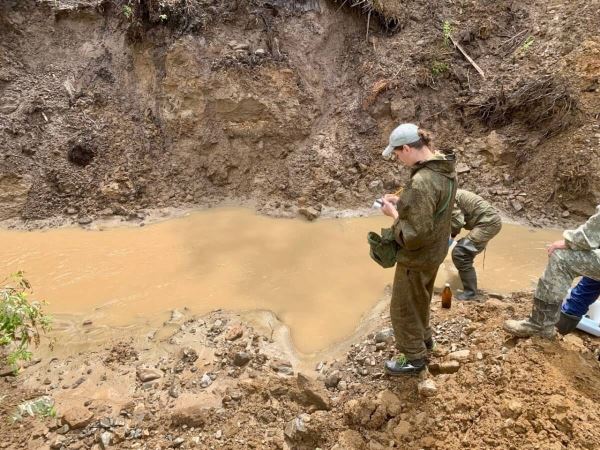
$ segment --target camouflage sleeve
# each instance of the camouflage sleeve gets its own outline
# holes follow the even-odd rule
[[[455,205],[452,213],[451,226],[451,235],[454,236],[458,235],[465,224],[464,215],[462,211],[459,207]]]
[[[590,217],[585,223],[574,230],[566,230],[563,234],[563,236],[568,248],[575,250],[592,250],[600,248],[600,206],[598,206],[595,214]]]
[[[430,182],[416,175],[412,180],[409,188],[404,191],[397,204],[399,216],[394,225],[394,232],[396,240],[401,246],[409,250],[416,250],[424,246],[431,237],[433,231],[436,202],[434,188]]]

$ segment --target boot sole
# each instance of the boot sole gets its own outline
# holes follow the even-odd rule
[[[385,368],[385,372],[388,376],[395,377],[400,377],[405,376],[416,375],[420,374],[423,370],[425,370],[427,366],[423,366],[423,367],[418,369],[404,372],[392,372]]]

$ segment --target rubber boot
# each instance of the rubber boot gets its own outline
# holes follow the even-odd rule
[[[459,273],[463,286],[463,291],[456,296],[457,300],[465,301],[470,300],[476,299],[477,295],[477,277],[475,269],[471,267],[471,269],[465,272],[461,271]]]
[[[539,336],[547,338],[551,338],[555,335],[555,330],[554,326],[558,319],[558,315],[560,308],[560,302],[556,303],[548,303],[535,298],[534,299],[531,316],[527,319],[523,320],[508,320],[504,322],[504,330],[517,337],[525,337]]]
[[[557,331],[562,335],[566,335],[575,330],[582,317],[569,314],[561,310],[559,319],[556,325]]]

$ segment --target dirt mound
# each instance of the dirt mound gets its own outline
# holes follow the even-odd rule
[[[10,414],[20,402],[44,395],[54,398],[57,418],[31,418],[1,427],[0,438],[8,448],[121,448],[229,448],[352,449],[421,448],[456,449],[462,448],[593,449],[600,440],[596,425],[600,419],[595,407],[600,398],[598,377],[600,348],[596,339],[577,333],[554,341],[512,339],[500,329],[505,318],[524,316],[530,307],[530,294],[517,294],[501,300],[491,298],[480,304],[456,304],[449,310],[440,309],[437,297],[433,307],[434,333],[438,345],[430,357],[430,372],[420,377],[389,378],[382,373],[382,362],[395,352],[387,313],[370,323],[374,332],[367,336],[357,336],[353,343],[301,374],[294,358],[281,352],[277,344],[244,323],[236,316],[220,311],[201,318],[182,318],[176,331],[160,330],[148,341],[135,344],[120,342],[103,350],[93,351],[59,360],[53,358],[23,370],[18,378],[0,383],[0,396],[8,394],[2,404],[4,414]]]
[[[457,151],[462,185],[486,196],[507,213],[542,224],[554,222],[571,213],[585,215],[598,200],[598,78],[596,26],[597,4],[582,1],[527,5],[516,2],[473,2],[468,8],[444,2],[379,2],[170,0],[166,1],[32,1],[2,2],[0,18],[0,134],[3,217],[29,219],[59,217],[83,223],[99,215],[135,219],[151,208],[218,204],[225,199],[254,202],[261,211],[291,215],[300,207],[356,208],[370,205],[373,197],[402,183],[406,174],[379,158],[388,132],[400,121],[415,121],[435,132],[439,149]],[[451,35],[487,75],[483,79],[448,39]]]

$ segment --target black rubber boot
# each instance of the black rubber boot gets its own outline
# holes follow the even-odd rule
[[[458,273],[460,277],[463,285],[463,292],[456,296],[457,300],[465,301],[472,300],[476,299],[477,295],[477,277],[475,269],[472,268],[468,271],[464,272],[462,271]]]
[[[559,319],[556,325],[557,331],[562,335],[566,335],[575,330],[577,326],[581,319],[581,317],[565,313],[561,310]]]

